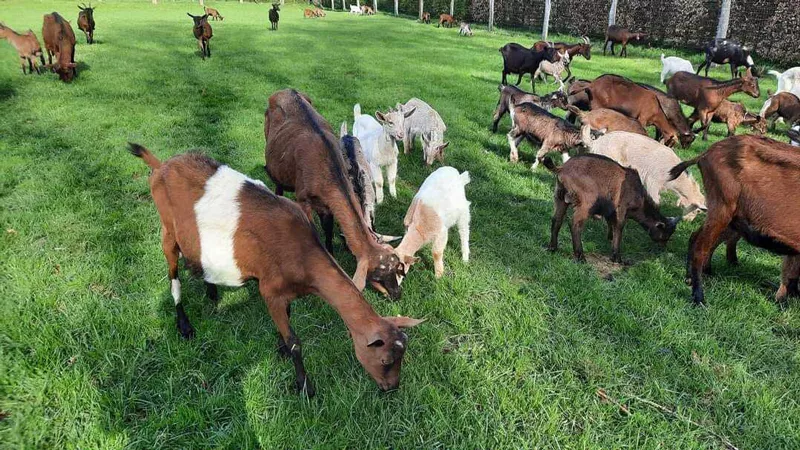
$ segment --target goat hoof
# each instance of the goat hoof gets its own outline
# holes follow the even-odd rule
[[[291,356],[291,352],[282,339],[280,339],[279,342],[277,350],[279,356],[286,358],[288,358]]]
[[[184,322],[180,320],[178,320],[177,326],[180,333],[183,338],[187,340],[194,339],[195,331],[191,325],[188,321]]]
[[[316,395],[315,389],[313,385],[307,377],[303,380],[296,380],[296,388],[299,393],[305,393],[308,398],[312,398]]]

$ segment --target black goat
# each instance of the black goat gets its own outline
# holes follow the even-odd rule
[[[271,23],[271,30],[277,31],[278,27],[279,18],[280,4],[274,3],[269,11],[269,19]]]
[[[705,45],[704,49],[706,57],[705,61],[697,68],[697,75],[705,66],[705,76],[707,77],[710,63],[721,64],[730,63],[731,77],[735,78],[739,76],[738,69],[740,67],[750,68],[754,67],[754,63],[750,54],[753,49],[741,45],[734,41],[726,39],[714,39]]]
[[[532,90],[535,94],[535,82],[533,74],[538,68],[540,63],[544,60],[551,62],[555,62],[557,54],[552,45],[547,46],[543,51],[537,51],[533,48],[528,48],[516,43],[509,43],[500,48],[499,51],[503,57],[503,66],[502,79],[501,84],[507,85],[507,74],[518,74],[518,80],[514,85],[519,85],[524,74],[530,74]]]

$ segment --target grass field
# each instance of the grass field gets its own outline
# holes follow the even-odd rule
[[[196,3],[103,2],[96,12],[96,45],[87,46],[78,32],[79,79],[66,86],[52,74],[22,77],[13,48],[0,42],[0,431],[0,448],[721,448],[720,434],[740,448],[800,448],[800,351],[800,310],[795,302],[783,311],[772,302],[780,259],[742,244],[740,267],[727,267],[721,254],[712,261],[717,274],[706,281],[708,309],[693,308],[683,277],[688,236],[703,220],[683,224],[663,251],[634,224],[626,228],[622,254],[629,264],[607,276],[605,224],[592,222],[583,236],[592,264],[573,263],[568,234],[562,229],[560,252],[546,253],[554,178],[546,170],[529,171],[534,149],[523,146],[525,163],[508,163],[507,117],[495,136],[489,130],[502,65],[497,49],[506,42],[531,43],[534,35],[477,29],[475,38],[389,16],[357,17],[335,12],[320,20],[302,20],[300,6],[285,6],[279,32],[268,32],[267,5],[216,3],[226,21],[213,23],[212,59],[201,62],[186,11],[200,11]],[[365,295],[381,314],[427,318],[427,322],[411,331],[400,391],[382,395],[356,360],[345,327],[333,310],[315,296],[298,300],[291,323],[303,341],[306,367],[319,392],[310,400],[293,392],[293,365],[276,354],[276,332],[254,283],[238,290],[226,289],[216,311],[205,298],[202,282],[182,270],[185,307],[198,333],[193,341],[183,341],[177,333],[156,214],[147,185],[148,168],[123,150],[127,140],[142,143],[164,158],[196,147],[252,177],[265,180],[263,114],[268,94],[290,86],[307,92],[332,126],[352,119],[352,105],[358,101],[368,113],[417,96],[434,105],[448,125],[447,164],[472,173],[466,193],[472,202],[472,261],[462,264],[454,233],[445,256],[446,276],[435,281],[429,250],[407,279],[402,300],[393,304],[372,291]],[[611,71],[658,86],[661,49],[630,48],[628,59],[604,58],[596,44],[592,60],[576,59],[572,72],[585,79]],[[430,172],[418,152],[400,158],[399,196],[378,207],[378,231],[401,235],[403,215],[416,189]],[[57,9],[75,24],[75,2],[0,1],[0,19],[13,28],[40,31],[42,14]],[[762,99],[735,95],[751,109],[759,108],[775,79],[761,81]],[[335,256],[349,274],[355,263],[337,238]],[[679,154],[685,158],[704,150],[708,144],[699,141]],[[599,388],[627,407],[629,414],[597,395]],[[646,400],[677,411],[677,418],[646,404]],[[662,208],[672,216],[679,211],[669,197]],[[723,137],[723,126],[713,126],[711,143]]]

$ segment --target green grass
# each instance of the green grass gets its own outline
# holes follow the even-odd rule
[[[703,220],[683,224],[663,251],[636,226],[626,228],[622,255],[632,264],[606,280],[592,264],[574,264],[566,229],[557,254],[546,253],[553,181],[549,172],[528,170],[535,149],[523,146],[525,165],[508,163],[507,118],[495,136],[489,130],[502,65],[497,49],[506,42],[530,43],[536,36],[477,30],[474,39],[459,38],[456,32],[387,16],[357,17],[335,12],[320,20],[303,20],[299,6],[285,6],[279,32],[268,32],[267,5],[216,3],[226,21],[214,23],[213,58],[201,62],[185,11],[199,11],[196,4],[164,2],[157,7],[145,2],[104,2],[97,10],[96,45],[77,44],[80,78],[67,86],[52,74],[22,77],[13,48],[0,42],[0,412],[0,448],[517,448],[721,448],[711,429],[742,448],[800,448],[798,344],[800,325],[797,303],[782,311],[771,301],[780,270],[778,257],[742,244],[740,267],[728,267],[720,254],[712,261],[717,275],[706,280],[708,309],[693,308],[683,278],[687,239]],[[185,306],[198,334],[193,341],[183,341],[176,332],[157,215],[149,195],[146,166],[124,152],[125,141],[141,142],[163,158],[195,148],[263,181],[263,114],[269,93],[288,86],[307,92],[332,126],[352,119],[352,105],[359,101],[367,113],[418,96],[436,107],[448,125],[447,164],[472,173],[466,193],[472,202],[472,261],[461,263],[455,233],[445,255],[446,275],[435,281],[429,249],[407,279],[403,299],[393,304],[370,290],[365,296],[381,314],[423,317],[428,321],[412,331],[400,391],[382,395],[356,360],[345,328],[333,310],[315,296],[296,301],[291,322],[304,344],[305,362],[319,395],[310,400],[293,392],[293,365],[276,354],[276,332],[253,283],[237,290],[225,289],[217,311],[206,301],[202,282],[183,271]],[[576,59],[572,72],[584,79],[611,71],[658,86],[660,49],[630,48],[628,59],[604,58],[596,45],[593,60]],[[400,158],[399,196],[378,207],[378,231],[401,235],[403,215],[416,189],[430,172],[418,152]],[[1,1],[0,18],[13,28],[40,30],[42,14],[57,9],[75,24],[75,2]],[[588,253],[609,255],[604,224],[593,222],[582,237]],[[707,431],[651,408],[633,396],[659,403],[703,425]],[[600,388],[630,408],[630,417],[595,395]],[[337,238],[335,256],[350,274],[354,261]],[[766,79],[761,100],[737,95],[751,109],[758,109],[775,80]],[[707,142],[679,152],[684,159],[707,148]],[[723,137],[723,126],[713,126],[711,143]],[[674,198],[667,198],[662,209],[675,215]],[[713,73],[725,78],[726,67]]]

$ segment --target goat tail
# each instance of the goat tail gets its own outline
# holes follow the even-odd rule
[[[782,74],[782,73],[775,70],[768,70],[768,72],[767,73],[776,77],[776,78],[780,78]]]
[[[128,145],[128,151],[133,155],[137,157],[142,159],[150,168],[154,170],[160,168],[161,162],[146,148],[138,144],[129,142]]]
[[[703,153],[692,159],[682,162],[670,169],[668,181],[672,181],[676,179],[691,166],[699,162],[703,158],[705,157],[706,153]]]
[[[467,185],[471,180],[470,176],[468,171],[465,171],[459,175],[460,180],[462,185]]]
[[[558,167],[556,167],[553,161],[550,157],[546,157],[542,159],[542,163],[546,169],[555,174],[559,173],[561,169]]]
[[[361,115],[362,115],[361,111],[361,107],[359,103],[355,104],[353,109],[354,119],[356,119]]]

